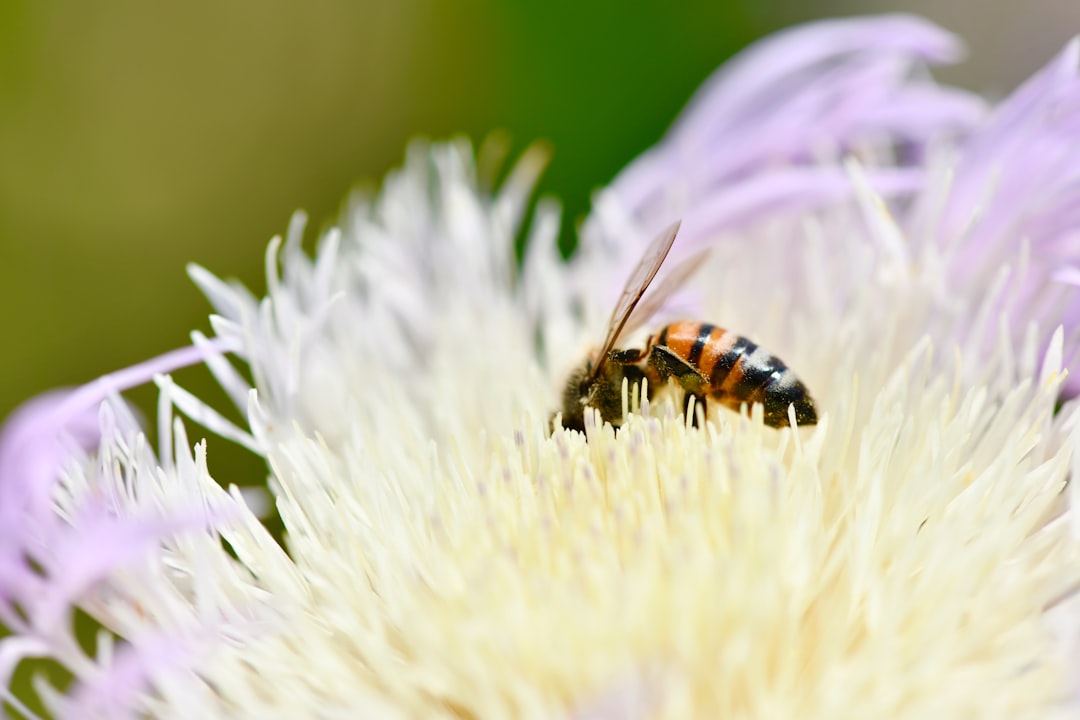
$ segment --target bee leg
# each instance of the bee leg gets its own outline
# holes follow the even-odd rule
[[[648,375],[640,365],[645,358],[645,351],[635,348],[609,351],[608,358],[611,363],[620,365],[623,376],[628,382],[632,399],[637,392],[638,403],[642,399],[640,395],[642,384]],[[650,398],[655,388],[655,384],[650,382],[648,391]],[[616,433],[619,427],[615,427]]]
[[[661,384],[669,378],[673,378],[685,390],[684,407],[684,415],[688,415],[690,411],[690,398],[695,398],[695,402],[701,406],[704,414],[706,408],[705,392],[708,384],[706,380],[694,366],[674,353],[670,348],[662,345],[652,346],[649,358],[649,366],[658,377]],[[691,418],[692,423],[697,427],[697,417],[696,412]]]
[[[669,377],[674,378],[687,393],[697,396],[704,395],[707,388],[707,381],[693,365],[677,355],[670,348],[659,345],[652,348],[648,359],[649,365],[659,377],[660,382],[666,381]]]
[[[644,354],[641,349],[633,348],[621,350],[614,350],[609,353],[608,357],[611,362],[623,365],[633,365],[639,363],[643,358]]]

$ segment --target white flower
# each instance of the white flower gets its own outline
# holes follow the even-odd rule
[[[79,681],[68,696],[42,687],[57,715],[188,717],[1004,717],[1072,717],[1077,655],[1072,591],[1080,580],[1075,517],[1063,509],[1063,491],[1077,459],[1076,403],[1063,398],[1066,308],[1057,306],[1022,238],[990,244],[998,272],[965,274],[967,227],[925,231],[909,220],[908,208],[962,207],[942,176],[980,147],[979,106],[908,75],[916,61],[950,55],[949,36],[912,18],[827,23],[774,41],[714,84],[664,143],[605,192],[569,267],[556,254],[558,209],[538,204],[520,273],[512,250],[542,158],[529,153],[494,197],[481,193],[467,145],[416,146],[373,201],[358,200],[309,258],[302,249],[303,216],[267,252],[268,294],[262,299],[195,266],[190,273],[215,307],[213,341],[196,334],[195,347],[247,420],[240,428],[162,375],[156,453],[124,405],[113,397],[97,409],[100,443],[54,452],[55,429],[92,403],[64,400],[9,427],[0,474],[0,516],[12,522],[0,535],[0,620],[16,633],[0,642],[0,672],[27,655],[57,657]],[[815,428],[764,427],[760,405],[742,414],[714,408],[701,428],[686,422],[672,388],[638,406],[618,433],[588,415],[586,434],[550,428],[565,371],[596,343],[628,265],[664,214],[687,209],[686,245],[713,251],[673,306],[748,335],[786,360],[812,389],[822,418]],[[267,458],[269,492],[287,530],[282,550],[235,488],[226,491],[211,477],[205,440],[193,446],[176,411]],[[701,119],[746,135],[733,151],[749,151],[758,117],[778,121],[796,78],[802,119],[721,174]],[[76,644],[69,621],[77,605],[105,627],[91,654]],[[104,394],[129,382],[113,377],[82,392]],[[226,349],[244,360],[253,383],[219,353]],[[893,94],[866,78],[892,78]],[[836,101],[852,111],[830,118]]]

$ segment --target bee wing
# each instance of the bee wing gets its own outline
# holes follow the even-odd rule
[[[606,362],[608,354],[620,336],[630,316],[666,258],[672,246],[680,226],[680,222],[675,222],[654,238],[631,274],[616,305],[611,317],[606,338],[598,357],[598,361],[590,377],[595,380]]]
[[[708,247],[685,259],[664,275],[661,279],[631,313],[624,325],[620,335],[632,332],[640,327],[656,314],[656,313],[677,290],[686,284],[690,277],[702,267],[710,251]]]

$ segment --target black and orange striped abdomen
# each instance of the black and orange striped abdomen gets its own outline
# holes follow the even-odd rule
[[[816,409],[807,389],[783,361],[745,337],[713,325],[694,321],[680,321],[667,325],[648,341],[646,351],[650,357],[650,365],[657,369],[663,381],[671,374],[690,392],[715,399],[723,405],[737,411],[743,403],[761,403],[764,407],[766,424],[776,427],[789,426],[788,407],[793,404],[798,425],[811,425],[817,422]],[[695,370],[700,379],[691,384],[678,377],[679,373],[669,373],[653,357],[653,346],[663,346]]]

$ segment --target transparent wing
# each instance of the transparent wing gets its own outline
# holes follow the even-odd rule
[[[672,246],[681,224],[676,222],[657,235],[647,248],[628,280],[616,305],[609,322],[608,333],[598,356],[598,361],[589,379],[596,379],[607,360],[608,354],[620,336],[631,314],[666,258]]]
[[[620,335],[630,333],[639,328],[646,322],[650,320],[672,295],[676,291],[685,285],[693,274],[699,270],[705,262],[711,249],[707,248],[685,259],[665,274],[660,280],[633,310],[625,323]]]

